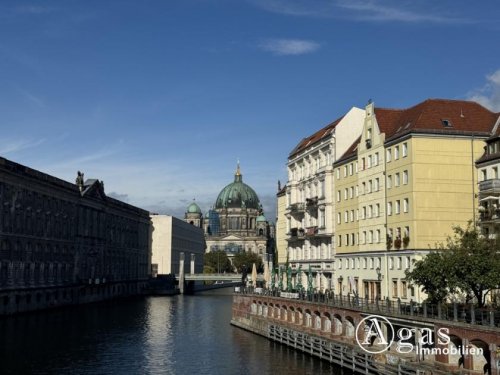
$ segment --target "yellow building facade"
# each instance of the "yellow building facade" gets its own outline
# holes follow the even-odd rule
[[[282,187],[284,188],[280,188],[277,194],[276,233],[276,263],[279,265],[285,265],[287,262],[287,249],[288,245],[287,238],[287,224],[285,212],[286,212],[286,186]]]
[[[481,157],[486,140],[491,134],[500,116],[475,103],[468,101],[429,99],[406,110],[377,108],[372,102],[365,107],[359,136],[333,164],[333,180],[327,190],[333,190],[333,216],[334,232],[332,236],[333,256],[333,272],[330,288],[336,293],[349,294],[371,299],[378,298],[401,299],[402,302],[421,301],[426,297],[424,293],[409,284],[405,279],[405,272],[412,268],[415,261],[422,258],[439,243],[444,243],[453,232],[453,226],[464,226],[476,217],[478,210],[478,180],[474,162]]]

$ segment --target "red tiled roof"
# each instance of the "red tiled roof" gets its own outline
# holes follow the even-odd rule
[[[381,125],[381,131],[386,133],[386,141],[394,139],[411,132],[433,133],[440,134],[481,134],[487,136],[490,134],[500,114],[492,112],[475,102],[459,100],[437,99],[429,99],[410,108],[403,110],[393,110],[375,109],[378,123]],[[379,112],[382,116],[382,122],[379,118]],[[444,125],[444,121],[447,121],[449,126]]]
[[[299,143],[290,153],[289,157],[292,157],[300,152],[304,150],[309,146],[313,145],[325,138],[329,136],[334,128],[340,123],[344,116],[342,116],[333,122],[324,127],[310,136],[303,139]]]

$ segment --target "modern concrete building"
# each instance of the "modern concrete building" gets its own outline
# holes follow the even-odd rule
[[[152,263],[153,275],[179,274],[180,259],[181,253],[184,253],[184,273],[203,273],[203,258],[206,246],[203,231],[202,229],[194,225],[172,216],[171,215],[151,215],[151,219],[153,227],[152,238]],[[191,265],[194,260],[194,271]]]
[[[335,210],[333,164],[338,158],[344,154],[361,133],[363,125],[364,111],[358,108],[353,108],[342,117],[310,136],[302,140],[289,155],[287,164],[288,174],[288,180],[286,192],[286,210],[285,215],[288,246],[288,259],[294,272],[311,270],[314,275],[314,285],[316,289],[325,290],[331,288],[334,269],[334,249],[333,238],[335,230],[334,217]],[[306,274],[302,273],[302,285],[307,285]]]
[[[376,108],[373,103],[367,104],[363,129],[360,139],[354,143],[345,155],[334,164],[337,207],[336,215],[335,252],[335,290],[344,293],[356,293],[362,297],[400,298],[404,301],[422,300],[425,296],[405,282],[405,270],[410,268],[415,260],[421,258],[438,243],[444,243],[455,225],[465,225],[476,216],[477,208],[476,196],[478,192],[474,161],[482,154],[484,141],[488,137],[498,120],[499,115],[491,112],[474,102],[431,99],[405,110]]]
[[[141,293],[145,289],[150,273],[151,256],[150,241],[150,221],[148,212],[105,195],[103,182],[95,179],[84,180],[84,175],[78,171],[76,185],[5,159],[0,158],[0,278],[0,315],[58,306],[102,300],[117,296]]]

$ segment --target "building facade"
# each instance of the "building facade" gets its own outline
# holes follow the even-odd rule
[[[276,258],[276,264],[282,266],[286,265],[288,261],[287,250],[288,252],[287,231],[287,219],[285,215],[286,207],[286,184],[283,188],[279,183],[277,196],[276,219]]]
[[[151,254],[150,247],[150,221],[148,212],[105,195],[103,182],[95,179],[84,180],[84,174],[79,172],[75,185],[5,159],[0,158],[0,244],[0,315],[70,304],[76,304],[106,299],[115,296],[140,293],[146,286],[150,273]]]
[[[454,225],[464,226],[476,217],[479,205],[477,201],[478,185],[474,162],[482,155],[485,140],[489,138],[487,150],[492,151],[479,160],[477,165],[483,180],[479,185],[483,218],[488,219],[496,212],[494,189],[495,179],[495,138],[490,136],[498,126],[499,116],[474,102],[464,101],[430,99],[404,110],[377,108],[372,102],[366,106],[357,136],[342,155],[331,161],[332,180],[325,190],[332,191],[332,250],[331,254],[332,278],[329,289],[346,294],[355,294],[364,298],[384,298],[422,301],[426,296],[405,281],[405,271],[439,244],[445,242]],[[292,229],[303,221],[305,230],[290,239],[289,252],[291,259],[314,259],[318,252],[309,241],[311,253],[307,241],[312,233],[307,230],[307,207],[312,203],[306,198],[304,206],[289,205]],[[326,289],[322,281],[315,278],[315,289]]]
[[[153,228],[152,235],[152,264],[153,276],[160,275],[179,274],[180,270],[180,265],[181,253],[184,253],[184,273],[203,273],[203,258],[205,251],[205,243],[203,230],[195,225],[169,215],[151,215],[151,219]],[[194,260],[194,269],[190,266]]]
[[[267,255],[273,251],[272,240],[273,231],[263,212],[262,206],[256,193],[251,187],[243,182],[243,177],[238,163],[233,182],[224,187],[217,197],[214,207],[209,211],[204,222],[204,228],[207,247],[207,252],[222,250],[226,252],[230,260],[236,254],[243,251],[257,253],[264,261],[268,259]]]

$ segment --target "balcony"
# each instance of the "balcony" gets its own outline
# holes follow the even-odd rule
[[[296,215],[300,214],[304,214],[305,210],[305,204],[303,203],[293,203],[287,208],[289,209],[291,214]]]
[[[489,193],[500,193],[500,179],[490,179],[483,181],[479,182],[479,189],[480,193],[488,192]]]
[[[318,198],[317,196],[312,198],[307,198],[306,201],[306,205],[307,209],[312,209],[310,210],[317,208],[318,204]]]
[[[318,233],[318,226],[314,226],[306,228],[306,236],[311,237],[313,237],[317,235]]]
[[[484,207],[480,207],[480,217],[480,221],[484,222],[491,221],[500,221],[500,209],[498,208],[494,208],[481,210]]]
[[[305,239],[305,232],[303,228],[291,228],[289,234],[288,232],[288,236],[287,241],[291,242],[303,240]]]

